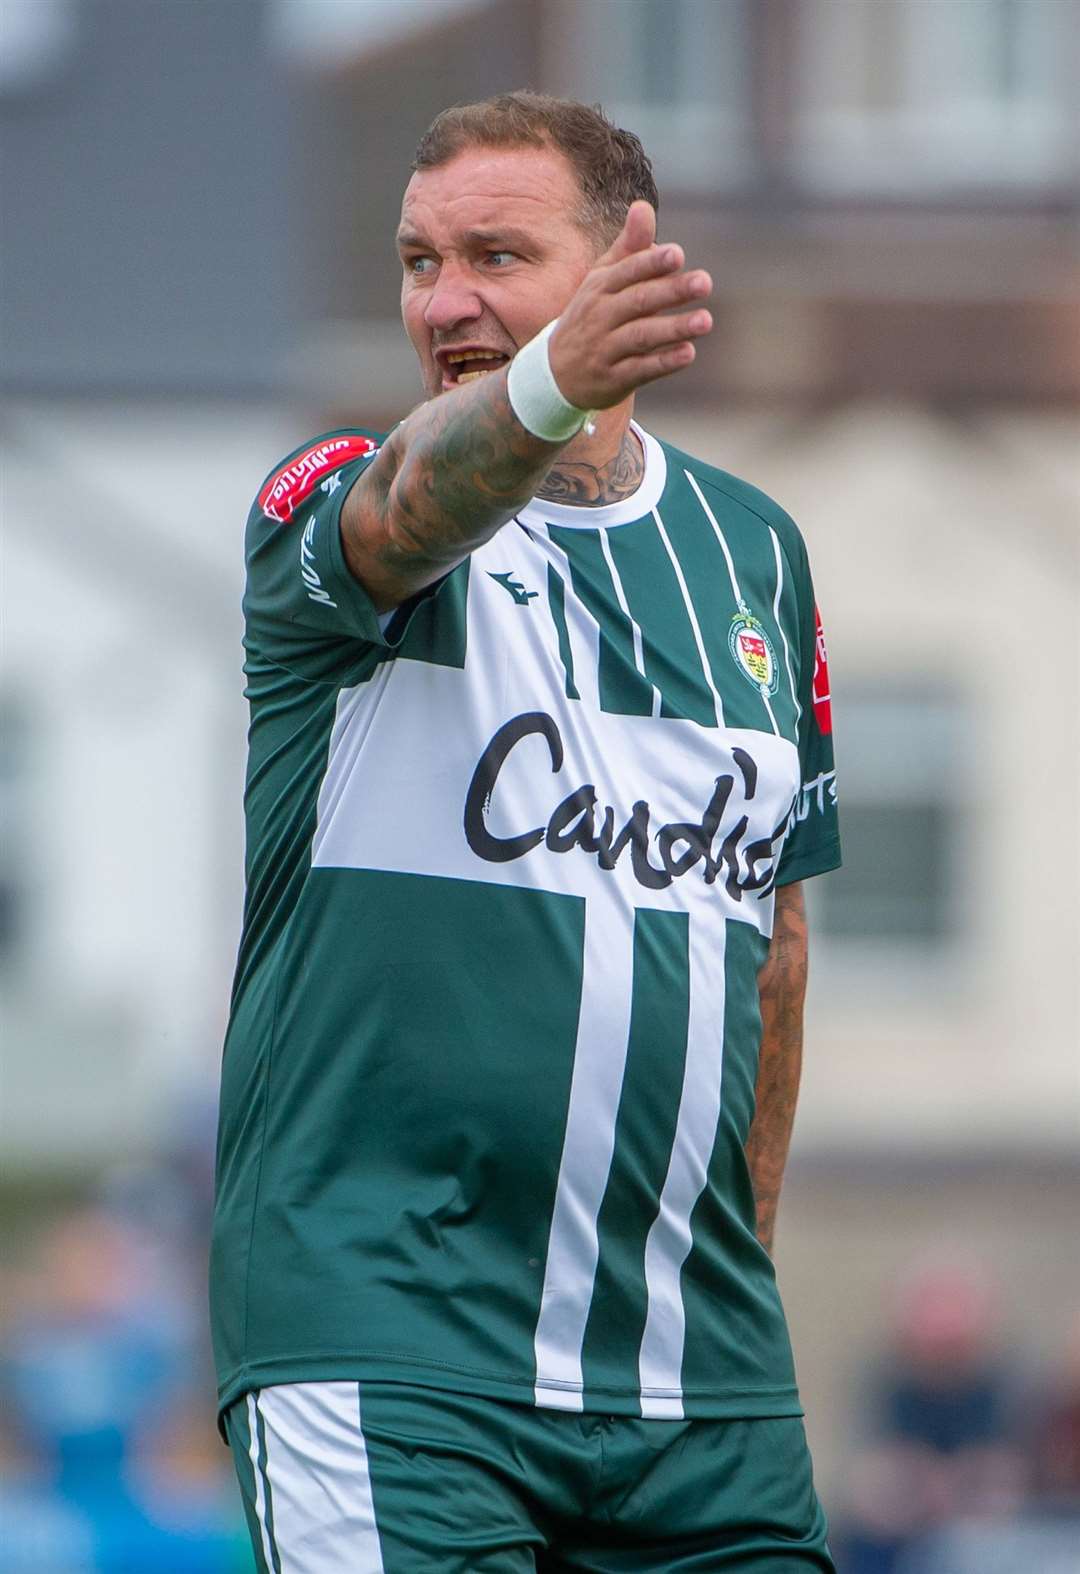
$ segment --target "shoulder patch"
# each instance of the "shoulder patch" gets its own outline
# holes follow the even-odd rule
[[[827,737],[832,731],[831,699],[827,652],[820,611],[815,605],[815,658],[812,685],[813,707],[819,731]]]
[[[373,439],[359,434],[351,434],[323,440],[311,446],[277,470],[264,485],[258,496],[258,503],[265,517],[281,523],[288,523],[298,508],[327,474],[345,464],[377,451],[378,445]]]

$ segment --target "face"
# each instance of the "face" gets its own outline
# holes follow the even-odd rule
[[[560,151],[532,147],[466,149],[445,165],[414,173],[405,192],[397,240],[403,268],[402,313],[405,327],[419,360],[425,389],[430,397],[499,368],[567,305],[598,253],[575,219],[582,198],[574,169]]]

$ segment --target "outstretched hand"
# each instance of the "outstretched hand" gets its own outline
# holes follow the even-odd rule
[[[563,313],[548,345],[552,373],[565,398],[581,409],[606,409],[620,402],[639,387],[673,373],[694,362],[695,340],[712,331],[713,321],[710,312],[693,304],[710,295],[713,281],[705,270],[686,271],[684,250],[675,243],[656,244],[656,212],[646,200],[632,203],[619,235],[586,276]]]

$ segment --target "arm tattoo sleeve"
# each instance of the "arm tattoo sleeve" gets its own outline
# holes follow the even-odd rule
[[[391,434],[360,486],[353,489],[342,513],[342,539],[348,566],[375,597],[393,603],[442,575],[485,541],[531,499],[562,447],[535,437],[520,424],[509,405],[504,371],[435,398],[420,406]]]
[[[794,1119],[801,1069],[804,1003],[807,974],[807,928],[802,887],[797,883],[777,889],[773,934],[767,959],[758,977],[762,1022],[762,1033],[756,1091],[756,1109],[745,1148],[756,1205],[756,1226],[759,1240],[771,1254],[776,1214]]]

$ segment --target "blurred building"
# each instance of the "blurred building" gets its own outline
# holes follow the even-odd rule
[[[242,519],[262,473],[303,436],[352,419],[376,428],[400,418],[420,392],[397,316],[393,226],[417,135],[444,105],[524,84],[599,101],[652,152],[663,197],[660,226],[715,276],[717,329],[692,371],[641,398],[646,425],[774,493],[807,534],[830,641],[847,864],[817,890],[808,1065],[780,1256],[826,1475],[842,1447],[841,1370],[871,1333],[876,1297],[892,1263],[934,1235],[959,1238],[999,1263],[1006,1287],[1047,1310],[1035,1345],[1064,1330],[1077,1272],[1059,1243],[1077,1209],[1080,667],[1080,430],[1080,7],[1075,0],[512,0],[226,0],[6,0],[0,44],[0,116],[7,225],[0,317],[4,354],[3,490],[7,578],[0,790],[10,820],[0,865],[0,977],[7,1020],[5,1144],[20,1184],[154,1145],[180,1090],[212,1086],[239,923],[243,725],[238,649]]]

